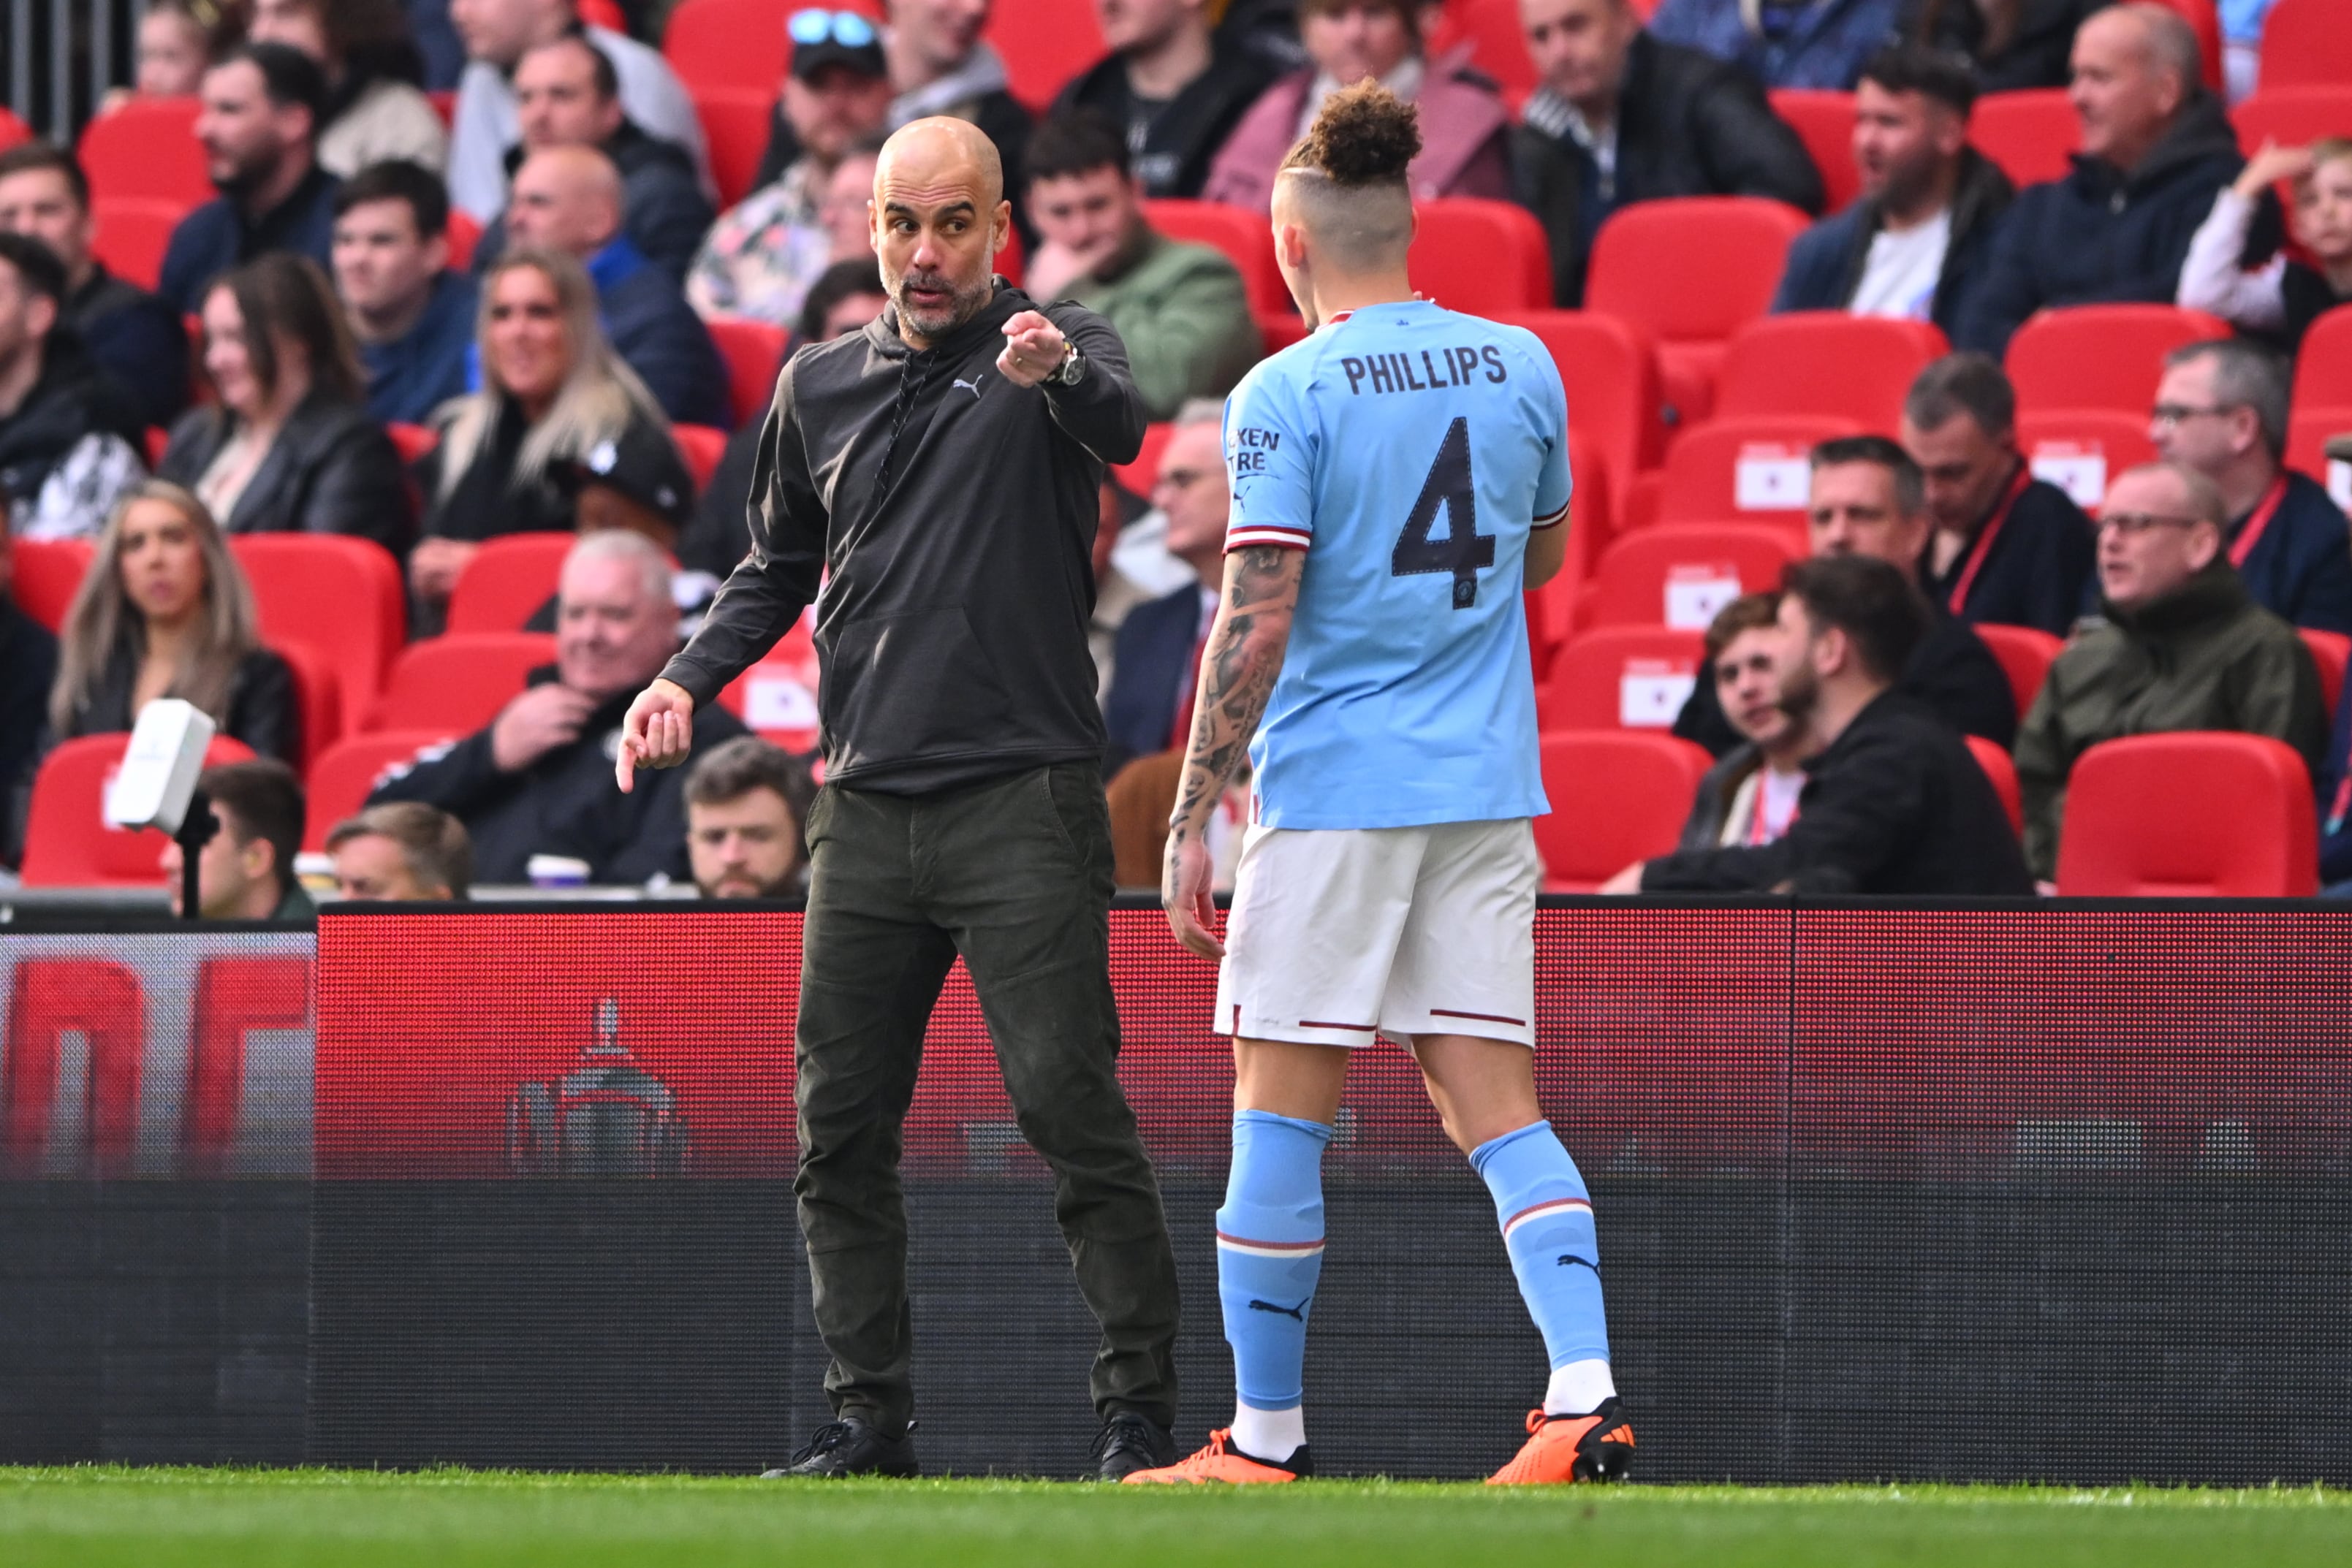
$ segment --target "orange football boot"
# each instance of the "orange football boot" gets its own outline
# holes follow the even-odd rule
[[[1490,1485],[1552,1484],[1621,1479],[1628,1470],[1635,1444],[1633,1430],[1621,1416],[1618,1399],[1611,1397],[1593,1414],[1575,1416],[1549,1416],[1540,1409],[1530,1412],[1527,1419],[1528,1439],[1516,1457],[1488,1479]]]
[[[1276,1464],[1249,1457],[1232,1446],[1230,1429],[1212,1430],[1206,1448],[1174,1465],[1133,1472],[1123,1478],[1123,1484],[1282,1483],[1295,1481],[1313,1473],[1307,1448],[1303,1444],[1286,1464]]]

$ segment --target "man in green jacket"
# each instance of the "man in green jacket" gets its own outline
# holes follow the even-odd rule
[[[2179,464],[2160,463],[2132,468],[2113,481],[2098,520],[2097,564],[2105,623],[2079,635],[2055,660],[2020,734],[2015,753],[2026,821],[2025,848],[2029,867],[2044,883],[2054,873],[2070,770],[2085,750],[2105,740],[2144,734],[2200,730],[2266,735],[2293,747],[2316,772],[2326,746],[2326,726],[2315,661],[2294,627],[2253,602],[2224,549],[2225,504],[2210,480]]]
[[[1232,260],[1214,247],[1172,241],[1154,230],[1144,216],[1140,186],[1131,178],[1128,144],[1117,127],[1097,110],[1074,110],[1055,116],[1035,131],[1027,149],[1028,208],[1042,243],[1027,263],[1023,287],[1036,300],[1071,299],[1107,318],[1127,346],[1134,382],[1152,422],[1167,422],[1191,397],[1223,398],[1262,354],[1262,340],[1251,316],[1245,286]]]

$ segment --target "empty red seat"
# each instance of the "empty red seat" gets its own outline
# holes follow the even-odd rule
[[[445,629],[451,633],[513,632],[520,630],[557,590],[562,562],[578,538],[572,533],[549,531],[511,534],[484,541],[460,575],[448,603]]]
[[[2032,709],[2051,665],[2065,645],[2060,639],[2036,628],[1982,622],[1973,628],[2001,667],[2011,686],[2017,711],[2021,718]]]
[[[1713,420],[1685,434],[1669,454],[1660,486],[1655,521],[1672,523],[1736,520],[1784,527],[1801,527],[1807,520],[1811,479],[1809,452],[1821,442],[1862,433],[1865,427],[1853,421],[1827,415],[1793,415],[1782,417]],[[1629,531],[1636,526],[1632,518],[1621,517],[1621,526]]]
[[[1905,398],[1920,371],[1950,350],[1942,332],[1931,323],[1853,316],[1838,310],[1773,315],[1740,327],[1727,348],[1716,393],[1714,418],[1820,413],[1849,419],[1874,430],[1894,430]]]
[[[2330,716],[2334,714],[2345,683],[2347,663],[2352,661],[2352,636],[2312,628],[2298,628],[2299,634],[2313,656],[2319,676],[2324,706]]]
[[[1793,530],[1760,525],[1664,525],[1623,536],[1611,545],[1600,563],[1582,622],[1589,626],[1659,625],[1704,632],[1717,612],[1736,598],[1778,586],[1782,570],[1803,553]]]
[[[2070,776],[2055,878],[2061,895],[2307,897],[2317,891],[2316,818],[2311,782],[2301,755],[2274,738],[2238,734],[2186,732],[2127,737],[2094,746],[2079,758]]]
[[[2285,462],[2288,466],[2325,485],[2339,507],[2352,506],[2352,462],[2326,457],[2325,448],[2330,439],[2352,434],[2352,407],[2318,406],[2306,408],[2298,406],[2291,416]]]
[[[94,546],[89,539],[17,540],[8,547],[13,555],[13,579],[9,591],[17,604],[29,617],[53,632],[59,630],[94,558]]]
[[[790,8],[772,0],[683,0],[670,13],[662,36],[662,52],[684,85],[693,91],[731,88],[766,91],[772,98],[780,89],[789,52],[783,22]]]
[[[722,457],[729,437],[728,432],[711,427],[681,423],[672,426],[672,434],[692,478],[698,493],[707,488]]]
[[[1778,202],[1749,197],[1701,197],[1640,203],[1620,210],[1603,223],[1595,242],[1586,297],[1587,308],[1622,319],[1643,331],[1655,347],[1665,401],[1684,425],[1696,423],[1712,411],[1715,382],[1727,341],[1740,327],[1765,315],[1783,270],[1787,247],[1810,222],[1801,210]]]
[[[751,192],[772,129],[777,89],[773,81],[760,87],[696,86],[691,91],[693,106],[709,148],[712,177],[718,188],[721,210],[731,207]]]
[[[1156,199],[1142,203],[1144,215],[1152,228],[1171,240],[1210,246],[1227,256],[1241,275],[1253,312],[1279,313],[1294,310],[1294,303],[1276,267],[1270,225],[1265,218],[1228,205],[1202,201]]]
[[[1515,203],[1452,196],[1416,204],[1418,227],[1408,260],[1414,288],[1447,308],[1475,314],[1545,308],[1552,304],[1551,267],[1548,239],[1531,214]]]
[[[414,464],[437,445],[438,432],[428,426],[396,422],[386,424],[385,429],[404,464]]]
[[[1615,626],[1581,632],[1557,650],[1538,695],[1538,720],[1542,730],[1628,728],[1669,730],[1697,680],[1704,653],[1702,632],[1656,625]]]
[[[2269,83],[2230,110],[2242,149],[2251,156],[2268,140],[2284,146],[2302,146],[2325,138],[2352,134],[2352,84],[2337,83],[2273,88]]]
[[[2037,476],[2066,491],[2078,506],[2091,510],[2100,505],[2111,478],[2130,467],[2156,460],[2157,452],[2147,434],[2148,421],[2145,411],[2059,410],[2048,412],[2021,412],[2017,423],[2019,445]]]
[[[1147,425],[1138,456],[1132,463],[1112,465],[1111,472],[1119,484],[1137,496],[1149,497],[1155,484],[1161,455],[1174,430],[1173,423],[1161,422]]]
[[[813,637],[814,616],[813,608],[805,612],[765,656],[721,691],[719,702],[760,736],[793,753],[804,754],[815,750],[819,737],[818,709],[819,665]]]
[[[1434,60],[1467,45],[1472,63],[1496,82],[1515,112],[1540,82],[1528,50],[1518,0],[1450,0],[1427,41],[1427,56]]]
[[[1541,741],[1541,774],[1551,813],[1534,820],[1537,846],[1545,864],[1543,890],[1549,893],[1591,893],[1630,865],[1674,852],[1700,781],[1712,760],[1703,748],[1671,736],[1611,729],[1548,733]]]
[[[714,317],[704,323],[728,369],[731,403],[738,426],[762,420],[772,402],[789,333],[766,322],[734,317]]]
[[[1302,318],[1294,311],[1270,312],[1261,310],[1253,313],[1265,352],[1269,356],[1305,340],[1309,333]]]
[[[1854,93],[1818,89],[1785,89],[1771,90],[1768,95],[1774,112],[1795,131],[1821,175],[1825,192],[1827,212],[1839,212],[1860,194],[1861,180],[1852,148],[1856,119]]]
[[[405,594],[399,566],[391,554],[372,540],[326,534],[270,533],[233,536],[228,542],[253,588],[262,637],[273,648],[304,645],[316,651],[336,674],[338,710],[347,724],[366,712],[379,690],[392,658],[406,637]]]
[[[152,291],[155,287],[173,231],[192,208],[184,201],[151,197],[93,197],[91,211],[93,225],[91,253],[113,273]]]
[[[2071,153],[2079,146],[2080,124],[2064,89],[2035,89],[1990,94],[1979,99],[1971,115],[1969,139],[1973,147],[2001,168],[2019,187],[2062,178],[2071,171]]]
[[[343,724],[340,698],[340,674],[331,653],[310,643],[289,642],[273,649],[287,664],[292,675],[299,727],[299,746],[289,762],[299,773],[307,770],[311,760],[338,739]]]
[[[549,634],[515,632],[448,634],[408,646],[395,662],[382,695],[363,727],[366,731],[431,730],[464,736],[487,726],[511,698],[524,689],[530,670],[553,662],[556,640]]]
[[[42,761],[32,789],[21,877],[27,886],[161,886],[160,859],[168,838],[157,830],[131,831],[109,826],[103,817],[104,792],[118,768],[131,737],[125,732],[88,736],[61,743]],[[251,759],[254,753],[233,738],[216,736],[206,751],[206,766]]]
[[[0,152],[32,139],[32,131],[19,117],[4,106],[0,106]]]
[[[2264,20],[2261,47],[2260,80],[2264,89],[2308,85],[2339,85],[2352,80],[2352,10],[2337,0],[2279,0]]]
[[[306,777],[308,828],[302,848],[310,852],[323,851],[327,836],[336,825],[359,811],[385,772],[410,760],[422,749],[457,738],[455,732],[425,729],[381,732],[350,737],[329,748],[311,763]]]
[[[1043,111],[1065,84],[1095,64],[1106,52],[1092,0],[998,0],[982,37],[993,45],[1003,60],[1013,95],[1033,109]]]
[[[1964,740],[1991,785],[2008,817],[2013,831],[2022,835],[2023,822],[2021,786],[2012,759],[2008,752],[1993,741],[1979,736],[1965,736]]]
[[[1608,483],[1607,503],[1613,513],[1639,471],[1656,465],[1665,447],[1654,351],[1646,336],[1637,328],[1615,317],[1591,312],[1549,309],[1496,313],[1496,319],[1533,331],[1551,354],[1566,389],[1571,431],[1588,444]],[[1581,485],[1588,476],[1580,469],[1576,477]]]
[[[192,207],[213,199],[217,193],[211,182],[203,151],[194,133],[200,104],[194,96],[177,98],[133,98],[116,110],[90,120],[77,143],[79,159],[91,184],[94,199],[152,198]]]
[[[460,209],[451,208],[443,235],[446,244],[450,268],[462,272],[470,271],[482,235],[481,225],[473,216]]]
[[[1530,644],[1538,675],[1548,669],[1552,652],[1578,628],[1584,591],[1614,537],[1604,485],[1605,470],[1592,458],[1589,443],[1572,427],[1569,438],[1570,468],[1574,480],[1566,526],[1570,531],[1562,570],[1545,585],[1527,595]]]
[[[2004,361],[2021,405],[2037,410],[2105,409],[2145,416],[2152,406],[2167,353],[2191,343],[2231,337],[2229,324],[2209,314],[2160,304],[2084,305],[2040,311],[2028,319],[2011,340]]]
[[[2297,357],[2293,392],[2293,405],[2297,408],[2352,407],[2352,306],[2340,306],[2323,314],[2307,331]]]

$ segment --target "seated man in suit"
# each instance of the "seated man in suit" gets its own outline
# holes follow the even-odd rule
[[[1198,400],[1185,406],[1161,456],[1151,498],[1165,513],[1167,550],[1193,569],[1198,580],[1132,609],[1119,628],[1104,708],[1109,744],[1105,775],[1111,776],[1136,758],[1166,750],[1181,750],[1188,737],[1195,684],[1204,637],[1217,606],[1230,500],[1222,451],[1221,410],[1214,402]]]

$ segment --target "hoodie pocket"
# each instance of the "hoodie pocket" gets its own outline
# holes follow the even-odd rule
[[[843,628],[828,664],[823,722],[842,750],[842,766],[856,767],[917,757],[986,751],[1005,745],[1013,729],[1012,695],[960,606],[950,604],[856,621]]]

